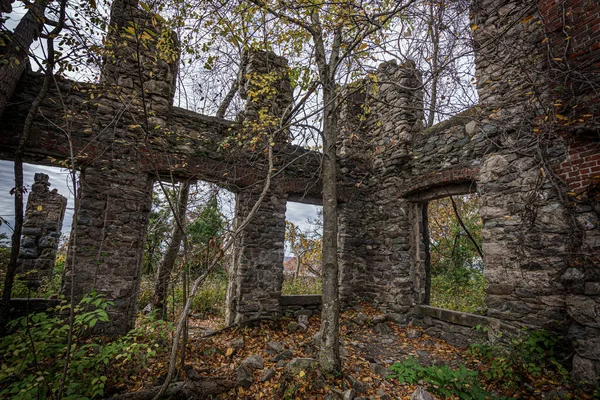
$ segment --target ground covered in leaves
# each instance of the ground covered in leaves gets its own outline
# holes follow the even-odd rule
[[[444,341],[430,336],[418,328],[397,325],[373,308],[367,305],[343,313],[340,324],[342,345],[340,349],[343,362],[343,374],[339,376],[324,376],[309,362],[294,363],[294,359],[318,358],[317,334],[320,322],[319,316],[311,316],[306,327],[291,318],[258,322],[254,325],[222,329],[220,318],[191,319],[186,354],[186,367],[180,370],[181,377],[191,373],[195,375],[227,378],[236,383],[236,387],[217,398],[260,399],[409,399],[418,386],[405,384],[396,379],[389,379],[390,366],[411,357],[424,366],[441,365],[457,368],[463,363],[469,369],[482,371],[489,367],[486,363],[468,355],[465,350],[450,345]],[[535,385],[522,385],[509,390],[484,382],[485,389],[500,396],[525,399],[592,398],[572,388],[548,379],[538,379]],[[166,359],[145,366],[144,370],[117,385],[110,392],[136,391],[162,383],[167,366]]]

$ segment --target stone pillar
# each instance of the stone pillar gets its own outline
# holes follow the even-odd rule
[[[234,248],[233,263],[230,269],[227,302],[226,324],[230,325],[253,318],[266,316],[277,317],[281,314],[280,299],[283,280],[284,244],[285,230],[285,217],[287,196],[271,191],[264,199],[253,218],[237,239]],[[236,225],[241,223],[248,214],[258,199],[259,194],[255,191],[238,193],[236,197]]]
[[[67,198],[59,194],[56,189],[49,190],[50,185],[48,175],[41,173],[36,173],[27,204],[24,219],[17,271],[19,275],[27,274],[22,278],[35,287],[39,286],[43,278],[51,278],[60,238],[63,220],[67,203]]]
[[[377,81],[366,80],[361,84],[348,88],[356,93],[343,115],[362,115],[362,118],[349,119],[351,126],[343,126],[340,135],[340,165],[343,176],[342,185],[354,185],[358,192],[356,198],[339,208],[341,298],[346,305],[358,299],[370,301],[391,312],[407,312],[415,301],[414,285],[410,254],[411,247],[409,209],[408,202],[399,198],[400,187],[406,178],[410,158],[410,147],[413,136],[422,129],[423,109],[423,98],[420,75],[411,61],[399,66],[394,62],[380,64]]]
[[[277,144],[284,144],[290,142],[289,129],[279,129],[283,116],[290,112],[293,105],[293,92],[290,81],[288,63],[286,59],[267,51],[250,50],[243,55],[242,69],[240,85],[240,96],[247,101],[243,116],[244,122],[242,131],[245,139],[249,139],[253,136],[258,135],[262,132],[256,132],[253,126],[256,122],[260,123],[259,129],[265,130],[265,133],[272,128],[275,133],[274,139]]]
[[[80,178],[80,205],[77,215],[76,225],[71,234],[65,286],[65,294],[69,295],[72,283],[76,300],[95,289],[116,304],[111,313],[111,324],[101,328],[108,333],[123,333],[132,328],[137,311],[136,307],[146,233],[151,205],[153,180],[148,175],[124,172],[109,166],[94,165],[82,170]]]
[[[280,300],[283,272],[285,229],[285,216],[287,195],[277,190],[275,181],[261,204],[256,214],[236,240],[233,259],[229,272],[230,277],[227,298],[226,324],[230,325],[253,318],[265,316],[277,316],[281,314]],[[286,60],[270,52],[252,50],[244,56],[240,86],[240,95],[247,100],[244,113],[238,119],[243,118],[238,138],[248,152],[256,152],[256,168],[266,175],[267,171],[264,152],[266,136],[274,134],[275,147],[282,146],[289,142],[288,130],[280,130],[282,116],[289,111],[293,101],[292,90],[289,79],[289,71]],[[236,195],[236,224],[240,224],[250,212],[259,197],[262,185],[244,189]]]
[[[116,305],[110,312],[111,322],[99,328],[107,333],[122,334],[133,328],[136,315],[142,259],[150,210],[154,177],[144,172],[148,170],[148,145],[170,134],[166,130],[173,95],[178,54],[171,35],[165,35],[161,26],[152,22],[152,15],[137,8],[135,1],[117,0],[112,5],[110,26],[106,41],[108,51],[102,71],[103,95],[97,102],[97,112],[88,131],[97,149],[97,157],[81,166],[79,198],[76,223],[72,232],[64,292],[68,295],[73,291],[76,300],[92,290],[98,290]]]

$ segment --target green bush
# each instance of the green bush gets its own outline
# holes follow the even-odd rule
[[[227,285],[228,285],[227,278],[220,275],[214,275],[207,278],[206,280],[199,289],[192,303],[192,311],[195,312],[205,314],[212,314],[224,316],[225,312]]]
[[[154,281],[149,277],[142,277],[140,284],[140,288],[137,302],[139,311],[143,310],[146,306],[152,302],[153,295],[154,289]]]
[[[314,294],[322,294],[322,282],[321,278],[307,277],[300,277],[297,279],[289,278],[285,277],[283,282],[282,291],[282,295]]]
[[[406,360],[393,364],[390,368],[391,373],[389,377],[397,379],[402,383],[412,384],[417,384],[423,381],[427,386],[428,390],[443,399],[451,398],[455,397],[466,400],[484,400],[492,397],[492,395],[483,389],[478,382],[479,372],[470,370],[461,364],[459,369],[453,370],[446,365],[424,367],[410,355]]]
[[[450,276],[447,274],[440,274],[432,277],[431,282],[431,290],[430,305],[436,307],[452,310],[477,314],[485,314],[487,308],[485,303],[486,295],[487,281],[482,272],[475,270],[471,270],[465,279],[458,279],[454,276]]]
[[[192,312],[196,313],[221,315],[224,316],[228,281],[226,273],[216,272],[207,277],[199,289],[192,303]],[[138,297],[138,308],[140,311],[147,305],[152,302],[154,290],[154,281],[149,277],[141,279],[140,290]],[[183,303],[183,290],[182,283],[180,281],[173,283],[176,285],[173,292],[171,287],[168,292],[167,301],[167,309],[170,316],[173,308],[173,294],[176,307],[182,307]]]
[[[60,292],[65,265],[66,253],[60,252],[57,256],[51,277],[46,277],[42,278],[40,288],[30,288],[26,283],[27,274],[36,274],[37,270],[32,270],[25,274],[17,274],[14,281],[11,296],[13,298],[48,298],[54,295],[58,295]],[[5,279],[6,267],[10,254],[10,249],[0,247],[0,263],[2,263],[0,289],[2,291]]]
[[[58,398],[64,369],[67,362],[69,322],[63,316],[68,313],[69,305],[64,304],[49,313],[36,313],[13,321],[10,325],[11,333],[0,341],[0,357],[3,361],[0,370],[0,398],[35,399]],[[83,298],[75,308],[73,328],[73,337],[62,398],[67,399],[92,399],[102,397],[110,372],[116,363],[131,362],[135,368],[143,368],[145,362],[156,355],[159,345],[152,338],[159,333],[165,338],[170,330],[156,328],[156,324],[145,324],[113,342],[103,342],[97,338],[91,339],[87,337],[90,330],[98,323],[105,323],[109,321],[107,310],[113,304],[103,299],[94,292]]]
[[[488,363],[488,369],[483,371],[484,377],[489,381],[511,388],[523,382],[532,382],[542,377],[557,381],[566,381],[569,372],[556,360],[555,349],[561,338],[543,330],[524,330],[522,335],[510,341],[508,346],[484,344],[474,344],[470,346],[468,353],[472,356]]]

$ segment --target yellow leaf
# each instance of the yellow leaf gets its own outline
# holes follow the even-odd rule
[[[301,378],[302,378],[306,375],[304,371],[302,371],[304,370],[300,371],[299,376]]]
[[[234,350],[232,347],[229,347],[226,351],[226,357],[228,357],[233,354]]]
[[[363,43],[359,46],[359,50],[363,50],[367,48],[367,44],[365,43]]]
[[[520,22],[523,24],[527,23],[533,19],[535,17],[531,16],[526,16],[528,17],[523,18]]]
[[[41,212],[43,208],[42,205],[38,205],[37,207],[37,211]]]
[[[474,31],[479,27],[477,26],[479,25],[475,24],[471,26],[472,31]]]

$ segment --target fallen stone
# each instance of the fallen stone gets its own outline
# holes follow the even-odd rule
[[[342,345],[339,346],[339,351],[340,357],[345,358],[349,357],[349,353],[347,349]]]
[[[249,388],[252,384],[253,380],[253,376],[251,370],[247,367],[245,365],[241,365],[237,368],[237,372],[236,383],[240,386],[244,386],[242,387]]]
[[[301,326],[303,324],[307,326],[308,326],[309,322],[309,319],[307,315],[298,315],[298,322]]]
[[[297,375],[301,371],[306,371],[312,369],[317,366],[317,360],[312,358],[294,358],[286,365],[285,370],[289,373],[293,375]]]
[[[380,315],[375,315],[373,318],[373,322],[375,325],[378,324],[386,322],[388,320],[388,316],[384,314],[378,314]]]
[[[421,386],[418,386],[414,393],[411,395],[410,400],[435,400],[434,397]]]
[[[228,346],[238,350],[241,349],[243,349],[244,345],[244,341],[243,337],[239,337],[229,342]]]
[[[406,337],[411,339],[415,339],[420,337],[422,334],[422,332],[416,329],[412,328],[407,328],[406,331]]]
[[[273,362],[277,362],[281,360],[291,359],[293,357],[293,353],[289,350],[284,350],[284,351],[280,353],[275,356],[270,358],[269,361]]]
[[[380,323],[375,326],[375,331],[380,334],[383,335],[388,335],[394,332],[392,330],[388,325],[388,324],[384,322],[385,323]]]
[[[378,395],[379,400],[390,400],[392,399],[391,396],[386,393],[383,389],[379,388],[376,392],[377,397]]]
[[[275,354],[278,354],[284,351],[284,349],[283,345],[279,342],[268,342],[267,345],[267,350]]]
[[[355,396],[354,390],[350,389],[349,389],[343,392],[343,400],[354,400]]]
[[[298,325],[298,330],[301,332],[306,332],[308,330],[308,326],[306,324],[300,323]]]
[[[350,382],[353,390],[357,393],[364,393],[367,389],[367,384],[360,381],[353,376],[349,374],[348,373],[347,378]]]
[[[424,350],[417,350],[417,354],[419,358],[426,358],[430,356],[429,352],[428,352]]]
[[[403,325],[407,323],[408,318],[406,314],[394,313],[390,313],[389,315],[389,319],[395,323],[399,325]]]
[[[385,366],[381,365],[382,364],[371,363],[370,366],[371,371],[378,375],[382,378],[384,379],[388,376],[390,372],[389,371]]]
[[[314,314],[312,310],[306,309],[302,309],[296,312],[296,314],[297,316],[304,315],[308,317],[312,316]]]
[[[591,360],[583,358],[576,354],[573,358],[573,363],[571,372],[571,376],[577,381],[581,382],[585,382],[593,384],[596,380],[596,376],[593,363]]]
[[[353,322],[355,322],[357,325],[362,326],[367,322],[368,318],[364,313],[360,312],[354,317]]]
[[[279,368],[283,368],[285,365],[285,360],[281,359],[283,360],[279,360],[276,364],[276,367]]]
[[[292,321],[288,324],[288,327],[287,327],[289,331],[294,332],[298,330],[299,326],[298,322]]]
[[[257,355],[253,355],[248,357],[242,361],[242,365],[244,365],[253,370],[260,369],[264,368],[264,361],[262,357]]]
[[[265,369],[261,378],[261,381],[264,382],[268,381],[273,378],[275,374],[275,370],[271,369]]]

